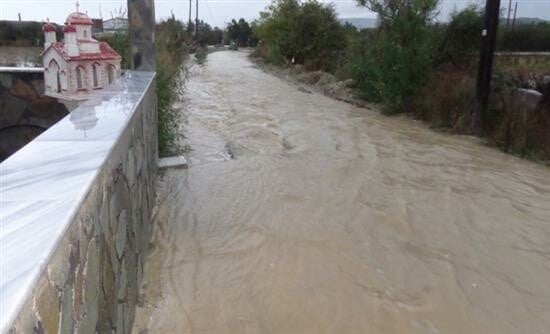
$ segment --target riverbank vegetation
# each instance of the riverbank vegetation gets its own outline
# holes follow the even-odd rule
[[[194,42],[187,30],[186,24],[172,18],[157,24],[155,30],[156,70],[158,123],[159,153],[161,157],[174,155],[180,153],[178,147],[178,122],[177,113],[173,106],[174,102],[180,97],[184,86],[185,74],[183,64],[190,47]],[[130,52],[128,35],[124,33],[103,35],[100,39],[108,42],[123,58],[122,64],[127,70],[130,66]]]
[[[273,2],[261,16],[255,28],[256,33],[262,42],[258,55],[264,56],[269,62],[276,64],[287,64],[292,63],[305,65],[306,69],[332,71],[336,69],[338,54],[344,51],[346,45],[345,41],[346,37],[342,26],[338,22],[334,7],[330,5],[325,5],[316,1],[309,1],[302,3],[295,0],[282,0]]]
[[[367,101],[378,103],[385,114],[405,113],[422,120],[437,128],[453,132],[480,135],[504,150],[535,159],[550,159],[550,116],[549,101],[550,62],[548,58],[523,58],[504,56],[496,56],[491,100],[486,124],[480,124],[475,95],[480,30],[483,22],[483,12],[481,8],[473,6],[454,12],[447,23],[436,22],[441,4],[436,0],[395,0],[390,7],[384,0],[357,0],[358,4],[365,6],[379,15],[378,28],[359,30],[348,24],[342,26],[338,21],[333,7],[314,0],[303,2],[296,0],[274,0],[253,26],[261,42],[254,54],[269,63],[308,70],[329,72],[346,85],[352,80],[356,96]],[[548,31],[550,23],[539,22],[507,28],[503,23],[499,31],[497,51],[548,51]],[[535,89],[537,92],[517,89]]]
[[[159,147],[159,155],[162,157],[179,154],[178,137],[178,121],[177,112],[174,108],[174,102],[181,96],[184,85],[185,71],[183,67],[183,62],[187,55],[190,36],[186,33],[185,26],[182,22],[172,18],[157,24],[155,31],[155,37],[157,84],[158,107]]]
[[[8,21],[0,21],[0,46],[42,46],[44,39],[42,29],[42,23],[38,22],[30,22]],[[58,34],[62,34],[62,27],[58,27]]]

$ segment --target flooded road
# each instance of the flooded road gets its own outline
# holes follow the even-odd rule
[[[436,133],[408,119],[385,117],[302,89],[261,71],[240,52],[210,53],[205,68],[193,67],[182,111],[186,121],[181,125],[191,152],[189,170],[169,170],[161,177],[151,254],[146,265],[144,302],[136,316],[134,333],[420,333],[499,333],[550,333],[550,169],[481,146],[473,139]]]

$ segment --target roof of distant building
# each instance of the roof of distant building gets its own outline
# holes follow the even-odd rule
[[[65,25],[63,31],[64,32],[76,32],[76,28],[72,25]]]
[[[47,23],[43,25],[42,30],[44,32],[55,32],[56,30],[55,26],[54,25],[50,23]]]
[[[126,30],[128,27],[128,19],[123,17],[119,17],[110,19],[104,21],[103,25],[105,30]]]

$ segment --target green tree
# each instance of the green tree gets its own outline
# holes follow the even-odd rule
[[[305,64],[314,69],[334,70],[337,54],[345,48],[346,40],[343,27],[338,22],[334,7],[330,5],[325,5],[315,0],[311,0],[301,3],[296,0],[275,0],[266,11],[262,12],[256,28],[256,33],[268,49],[268,58],[274,62],[291,61],[300,64]]]
[[[377,32],[369,42],[367,47],[355,59],[352,65],[352,73],[363,96],[369,99],[382,102],[387,113],[397,113],[405,111],[409,99],[418,93],[428,77],[433,61],[433,49],[434,41],[429,25],[437,14],[438,0],[356,0],[359,4],[365,6],[379,15],[380,26]]]
[[[208,44],[212,45],[216,45],[222,43],[223,39],[223,37],[224,31],[217,27],[215,27],[210,34],[208,40],[209,41]]]
[[[196,39],[199,44],[203,46],[209,44],[213,30],[212,28],[208,23],[203,21],[204,20],[200,20],[198,21],[197,30],[197,34]]]
[[[452,62],[454,63],[463,61],[469,54],[479,50],[480,42],[480,32],[483,26],[483,12],[477,5],[471,5],[460,11],[454,11],[451,15],[451,19],[442,35],[442,39],[438,53],[438,62]]]
[[[512,51],[550,51],[550,22],[542,22],[538,23],[516,25],[514,29],[510,31],[504,31],[501,33],[499,46],[501,50]]]
[[[228,37],[230,41],[235,41],[240,46],[248,46],[252,35],[252,30],[249,24],[245,19],[242,18],[237,21],[234,19],[229,23],[227,27],[227,31]]]

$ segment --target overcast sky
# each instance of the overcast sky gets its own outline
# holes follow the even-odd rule
[[[0,0],[0,19],[16,20],[19,12],[24,20],[35,20],[42,21],[48,18],[53,22],[62,23],[67,15],[75,9],[76,1],[70,0]],[[259,13],[269,4],[271,0],[199,0],[199,17],[214,26],[222,26],[233,18],[243,17],[248,20],[252,20],[258,17]],[[87,11],[90,16],[94,18],[102,17],[108,19],[120,9],[126,7],[126,0],[79,0],[81,11]],[[156,0],[155,5],[157,20],[170,17],[172,9],[177,18],[187,20],[189,13],[189,0]],[[550,0],[518,0],[518,17],[537,17],[550,20]],[[326,0],[325,3],[335,3],[339,17],[374,17],[374,15],[364,8],[355,6],[355,0],[336,0],[330,1]],[[469,3],[484,1],[480,0],[442,0],[440,19],[446,20],[450,12],[455,8],[462,8]],[[501,0],[501,6],[504,10],[508,5],[508,0]],[[194,14],[194,0],[193,1],[193,18]]]

